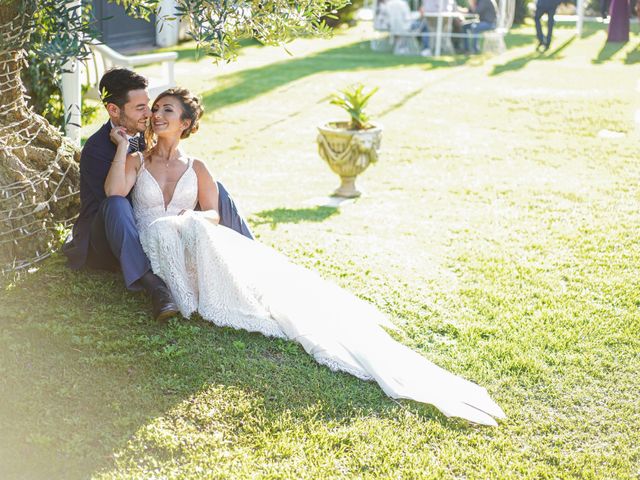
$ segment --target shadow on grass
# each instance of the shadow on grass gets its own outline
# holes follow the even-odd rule
[[[323,206],[297,209],[279,208],[259,212],[253,215],[252,223],[256,225],[270,224],[274,228],[277,224],[291,223],[295,224],[305,222],[321,222],[339,213],[339,208]]]
[[[414,56],[402,56],[376,52],[371,50],[369,41],[364,41],[321,52],[302,58],[284,61],[257,68],[242,71],[219,77],[221,83],[227,82],[230,86],[217,90],[212,90],[203,94],[203,100],[206,112],[210,112],[223,107],[251,99],[294,81],[320,72],[350,71],[362,69],[381,69],[415,65],[422,66],[426,69],[444,68],[466,64],[468,57],[449,57],[437,59]]]
[[[598,54],[596,58],[592,60],[592,64],[601,64],[607,61],[611,60],[611,58],[625,46],[625,43],[617,42],[606,42]]]
[[[199,49],[195,46],[191,46],[194,42],[189,42],[189,46],[182,47],[180,46],[177,47],[173,46],[159,49],[147,50],[140,52],[144,54],[148,53],[163,52],[176,52],[178,55],[177,62],[186,61],[194,62],[203,60],[207,58],[215,59],[215,57],[207,54],[205,50]],[[265,45],[254,39],[243,39],[239,41],[239,52],[243,49],[249,47],[261,47]]]
[[[514,59],[502,65],[496,65],[490,74],[492,76],[499,75],[506,72],[519,70],[525,67],[530,61],[541,61],[558,60],[563,58],[560,54],[572,43],[574,42],[576,37],[571,37],[556,49],[552,51],[544,53],[533,52],[523,56]]]
[[[214,110],[251,99],[287,84],[317,73],[340,71],[352,71],[362,69],[380,69],[410,66],[420,66],[427,70],[461,66],[472,60],[466,55],[445,56],[438,58],[426,58],[418,56],[402,56],[389,53],[372,51],[369,40],[367,40],[324,51],[301,58],[296,58],[279,62],[256,68],[233,73],[219,77],[218,83],[226,86],[205,92],[202,96],[206,112],[210,113]],[[533,35],[519,33],[511,33],[504,39],[508,48],[516,48],[533,42]],[[196,48],[189,48],[178,51],[179,60],[191,61],[196,59]],[[243,46],[254,45],[258,42],[247,40]]]
[[[640,63],[640,43],[636,43],[635,47],[627,52],[627,54],[624,61],[625,64],[630,65],[638,63]]]
[[[584,22],[583,26],[581,39],[585,39],[594,35],[604,30],[607,31],[607,25],[605,24],[594,22]],[[576,21],[566,21],[564,20],[560,21],[556,20],[555,23],[554,29],[576,30]]]
[[[547,52],[541,56],[540,60],[556,60],[564,58],[560,54],[570,45],[576,40],[577,36],[572,36],[563,43],[557,48],[551,51],[552,52]]]
[[[510,33],[505,36],[505,42],[507,49],[518,48],[527,45],[535,45],[535,35],[531,34],[517,33]]]
[[[64,267],[62,259],[55,258],[41,265],[41,270],[11,290],[0,291],[3,319],[0,329],[0,419],[3,429],[0,439],[0,478],[86,478],[106,469],[114,469],[115,454],[163,461],[183,454],[164,442],[165,433],[179,438],[193,434],[193,429],[181,430],[182,419],[197,429],[197,435],[184,441],[205,442],[199,437],[208,431],[228,428],[230,432],[242,431],[245,440],[288,417],[295,422],[313,422],[317,417],[347,425],[372,416],[395,421],[408,409],[453,429],[466,429],[468,424],[447,420],[432,407],[407,402],[400,407],[388,399],[378,386],[318,365],[297,343],[215,326],[196,318],[159,324],[150,320],[148,300],[144,295],[126,292],[118,275],[95,272],[71,272]],[[309,218],[305,213],[288,212],[284,217]],[[139,438],[131,445],[126,444],[135,434]],[[193,418],[196,411],[203,411],[206,415]],[[158,438],[156,427],[165,432]]]

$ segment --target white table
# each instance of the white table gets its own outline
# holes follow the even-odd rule
[[[478,16],[477,14],[460,11],[425,12],[422,14],[417,11],[411,11],[410,20],[414,21],[422,19],[424,22],[428,18],[436,18],[436,29],[434,33],[429,32],[428,35],[435,37],[435,41],[434,56],[440,56],[442,53],[442,44],[444,33],[444,19],[447,19],[449,24],[449,31],[451,30],[451,23],[454,18],[461,18],[467,21],[477,20]],[[414,32],[407,32],[407,35],[421,37],[422,33]],[[376,28],[377,31],[388,31],[388,28]],[[440,4],[442,4],[444,0],[439,0]],[[448,33],[448,37],[453,35]]]
[[[478,18],[477,14],[457,11],[440,11],[438,12],[424,12],[422,15],[423,18],[436,18],[437,20],[436,24],[435,41],[434,56],[440,56],[442,51],[442,41],[443,35],[444,19],[448,19],[448,28],[451,32],[451,23],[454,18],[463,18],[468,21],[477,19]],[[442,7],[443,0],[439,0]]]

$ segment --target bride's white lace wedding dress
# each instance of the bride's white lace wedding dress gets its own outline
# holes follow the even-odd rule
[[[197,178],[190,159],[188,168],[177,183],[172,199],[165,207],[162,189],[142,162],[133,192],[133,206],[142,245],[151,263],[154,272],[166,282],[183,316],[188,317],[196,311],[205,319],[218,325],[236,328],[297,341],[320,363],[334,370],[347,372],[364,380],[374,379],[389,397],[410,399],[434,405],[446,415],[461,417],[479,424],[496,425],[494,418],[504,418],[504,413],[483,388],[436,366],[415,352],[391,338],[381,326],[395,328],[377,309],[320,277],[315,273],[295,265],[279,253],[228,228],[212,223],[200,212],[193,212],[197,199]]]

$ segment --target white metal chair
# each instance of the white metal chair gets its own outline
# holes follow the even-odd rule
[[[89,86],[86,97],[100,100],[99,82],[105,71],[112,67],[117,66],[132,68],[136,66],[154,63],[162,63],[164,67],[162,76],[149,78],[149,94],[152,99],[161,92],[176,85],[174,75],[174,63],[178,56],[176,52],[159,53],[129,56],[123,55],[97,41],[93,41],[91,47],[91,55],[87,58],[80,62],[73,60],[66,64],[70,71],[63,73],[61,88],[66,117],[65,126],[66,135],[79,146],[80,141],[82,96],[81,85]]]
[[[121,54],[104,44],[94,41],[91,47],[92,53],[83,63],[84,77],[83,84],[89,86],[87,93],[87,98],[100,99],[99,82],[103,74],[110,68],[118,66],[132,69],[137,66],[156,63],[162,63],[163,69],[161,76],[149,77],[149,94],[152,99],[161,92],[176,85],[174,74],[174,63],[178,56],[177,52],[164,52],[129,56]]]
[[[504,38],[513,24],[515,13],[516,0],[496,0],[496,10],[497,16],[495,29],[483,33],[484,42],[482,51],[490,53],[497,54],[503,53],[506,49]]]
[[[390,0],[383,5],[387,11],[389,22],[389,30],[394,54],[403,55],[416,55],[420,53],[420,49],[416,32],[411,32],[411,16],[408,4],[403,0]]]
[[[378,52],[391,52],[393,49],[393,45],[389,33],[389,22],[388,11],[384,5],[376,2],[375,11],[373,18],[373,37],[370,41],[371,50]]]

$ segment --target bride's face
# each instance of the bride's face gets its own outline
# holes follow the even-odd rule
[[[189,120],[182,118],[184,112],[180,101],[174,97],[170,96],[165,96],[156,101],[153,106],[151,112],[151,125],[154,133],[158,136],[175,136],[179,138],[184,130],[189,127]]]

